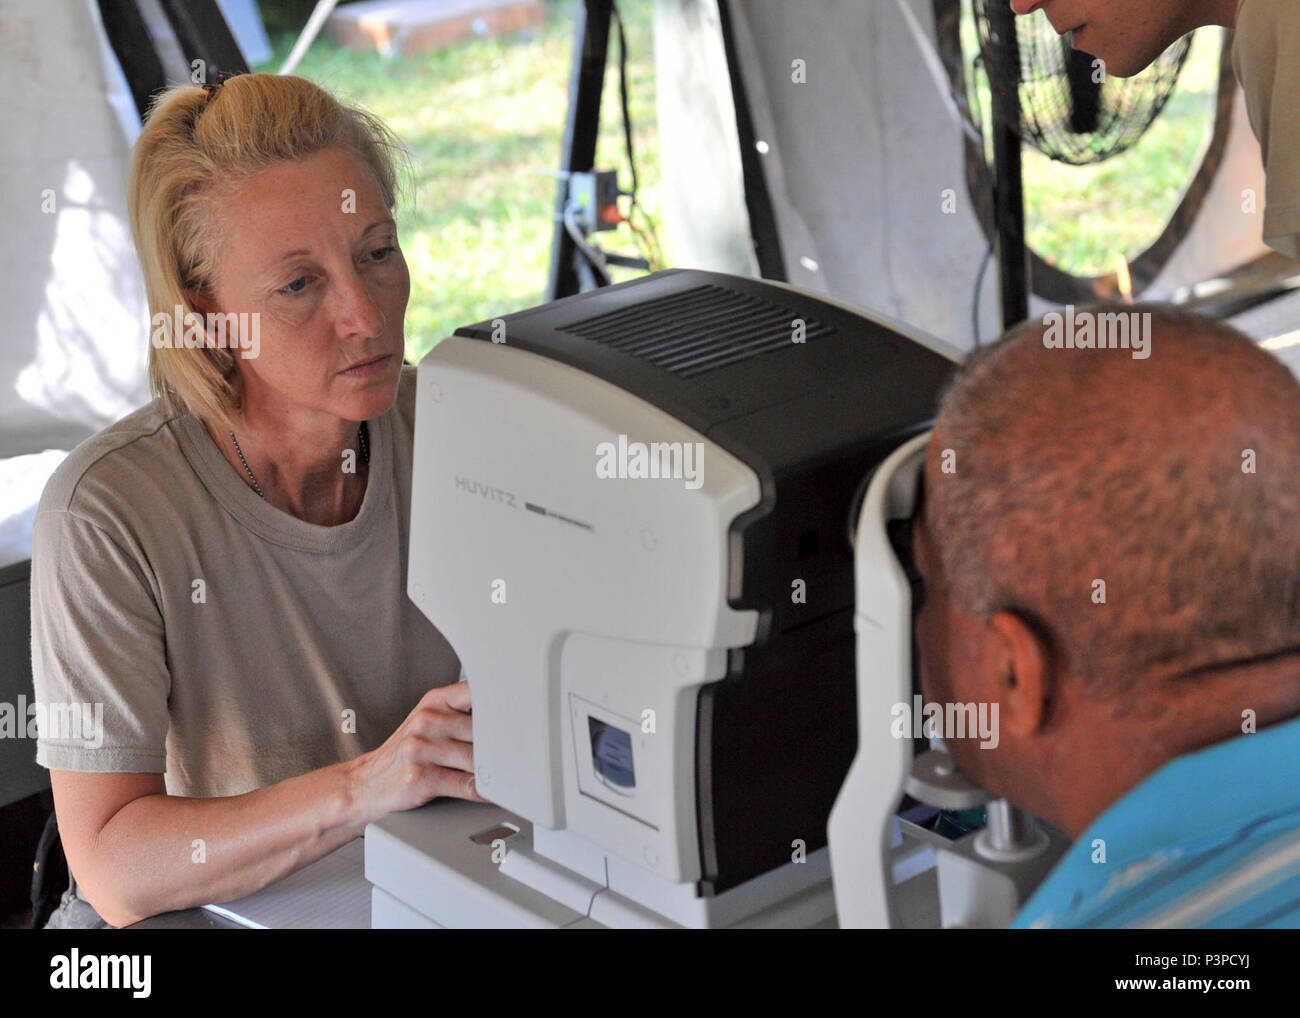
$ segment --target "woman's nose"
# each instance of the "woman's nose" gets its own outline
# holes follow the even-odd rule
[[[360,335],[371,337],[380,335],[386,324],[386,319],[379,305],[370,292],[365,282],[360,275],[353,272],[342,289],[337,326],[343,336]]]
[[[1010,4],[1013,11],[1018,15],[1027,15],[1041,7],[1048,1],[1046,0],[1011,0]]]

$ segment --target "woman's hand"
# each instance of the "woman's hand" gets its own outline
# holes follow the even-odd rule
[[[441,795],[486,803],[475,791],[472,737],[472,708],[469,682],[463,681],[430,690],[384,745],[353,760],[355,792],[365,822],[373,821],[391,812],[413,808]]]
[[[50,772],[60,832],[69,863],[91,904],[110,923],[119,927],[160,912],[246,897],[362,834],[365,824],[392,811],[412,808],[440,795],[485,802],[474,790],[471,703],[469,684],[460,682],[429,691],[394,734],[375,751],[237,796],[209,798],[168,796],[162,774]]]

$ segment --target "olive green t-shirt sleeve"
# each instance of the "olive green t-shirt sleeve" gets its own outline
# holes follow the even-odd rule
[[[1287,256],[1300,259],[1300,0],[1243,0],[1238,10],[1233,56],[1237,77],[1242,86],[1252,127],[1260,143],[1267,177],[1263,231],[1264,242]]]
[[[136,557],[129,555],[107,531],[66,509],[40,511],[33,525],[32,585],[32,663],[38,715],[48,719],[38,735],[36,761],[47,768],[89,772],[165,773],[169,684],[162,618]]]

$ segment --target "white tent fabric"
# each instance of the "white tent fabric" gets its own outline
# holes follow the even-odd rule
[[[9,337],[0,350],[0,457],[70,446],[148,400],[144,369],[147,344],[145,295],[125,215],[125,176],[130,142],[108,96],[124,92],[120,73],[98,34],[93,2],[32,5],[19,0],[0,0],[0,123],[4,136],[4,212],[9,238],[0,254],[0,295],[9,309]]]
[[[716,4],[660,0],[655,5],[653,26],[663,191],[669,204],[664,221],[664,245],[670,266],[706,268],[739,275],[757,276],[759,269],[749,238],[735,111],[728,81],[728,69]]]
[[[0,298],[10,310],[8,335],[0,353],[0,565],[24,559],[30,555],[31,520],[44,483],[68,449],[149,399],[145,374],[148,317],[144,289],[126,219],[125,180],[130,145],[140,126],[125,80],[98,27],[98,6],[92,1],[35,5],[16,0],[0,0],[0,128],[5,139],[3,213],[8,239],[0,253]]]

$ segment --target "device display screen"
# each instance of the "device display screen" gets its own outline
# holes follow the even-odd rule
[[[602,780],[621,789],[635,788],[635,774],[631,735],[627,732],[588,715],[587,719],[592,748],[593,766],[596,773]]]

